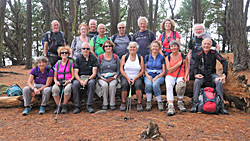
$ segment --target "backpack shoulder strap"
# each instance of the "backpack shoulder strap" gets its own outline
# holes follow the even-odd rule
[[[176,41],[176,31],[173,31],[173,37]]]
[[[170,63],[171,55],[171,54],[170,54],[167,56],[169,61]]]
[[[138,36],[139,31],[138,30],[135,34],[135,39],[134,39],[135,41]]]
[[[95,35],[94,38],[94,48],[95,48],[97,37],[99,35]]]
[[[115,42],[116,37],[117,39],[118,33],[117,33],[115,34],[114,34],[113,38],[110,39],[114,42]]]
[[[141,55],[140,54],[136,54],[138,55],[139,63],[140,65],[141,63]]]
[[[61,63],[61,60],[58,60],[57,65],[57,72],[59,72],[59,67]]]
[[[149,29],[148,32],[149,36],[148,34],[150,41],[151,42],[152,42],[151,33]]]
[[[125,34],[128,36],[129,40],[130,42],[131,40],[131,36],[129,34]]]
[[[74,62],[72,58],[69,58],[69,71],[71,75],[71,70],[73,62]]]
[[[107,36],[106,35],[107,40],[109,40],[111,39]]]
[[[49,74],[51,67],[49,66],[47,66],[46,76],[47,76],[48,78]]]
[[[101,54],[100,57],[100,63],[102,63],[103,57],[105,55]]]
[[[165,39],[165,32],[163,32],[162,35],[162,45]]]
[[[149,59],[149,55],[146,55],[145,65],[147,63]]]
[[[125,64],[127,60],[129,56],[129,55],[127,52],[125,58]]]
[[[34,80],[35,80],[38,74],[38,66],[35,67]]]
[[[183,59],[183,61],[186,57],[182,52],[181,55]]]
[[[115,61],[117,60],[117,56],[114,52],[113,54]]]

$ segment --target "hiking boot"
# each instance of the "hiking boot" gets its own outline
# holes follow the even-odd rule
[[[136,108],[137,112],[139,112],[143,111],[143,108],[141,103],[138,103],[137,106],[137,110]]]
[[[54,114],[57,114],[57,110],[59,115],[60,114],[61,108],[61,106],[57,105],[55,111],[54,109]]]
[[[194,104],[192,108],[191,107],[191,112],[194,113],[198,112],[197,111],[197,108],[198,104]]]
[[[80,113],[80,108],[79,107],[75,107],[74,111],[73,109],[73,114],[77,114]]]
[[[61,115],[62,114],[64,114],[68,112],[67,105],[62,105]]]
[[[167,112],[168,116],[173,116],[175,113],[174,105],[170,104],[168,106],[168,114]]]
[[[120,111],[125,111],[126,109],[126,103],[121,103],[120,107]]]
[[[116,109],[115,105],[111,106],[110,105],[110,110],[115,110]]]
[[[164,109],[163,102],[158,102],[158,109],[159,111],[163,111]]]
[[[151,111],[152,106],[151,101],[147,101],[146,106],[146,111]]]
[[[107,105],[103,105],[102,108],[102,110],[107,110],[108,108],[108,106]]]
[[[95,112],[91,105],[89,105],[88,104],[87,109],[89,113],[94,113]]]
[[[228,114],[227,110],[223,109],[221,109],[221,114],[225,115],[229,115]]]
[[[45,107],[44,106],[40,106],[40,110],[39,113],[40,115],[45,113]]]
[[[184,107],[184,103],[182,102],[178,102],[178,109],[182,112],[186,112],[186,108]]]
[[[22,114],[24,116],[29,115],[27,114],[31,113],[31,108],[27,107],[26,107]]]

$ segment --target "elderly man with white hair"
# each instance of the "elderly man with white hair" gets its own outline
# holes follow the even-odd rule
[[[117,24],[118,33],[113,35],[111,38],[114,43],[115,43],[114,52],[114,53],[118,55],[119,57],[120,58],[127,53],[128,53],[127,47],[129,43],[132,39],[132,37],[128,34],[125,33],[126,29],[126,25],[125,22],[121,22]]]
[[[219,44],[218,44],[212,39],[211,39],[210,35],[208,35],[205,31],[205,26],[202,24],[195,24],[193,28],[194,37],[189,41],[189,50],[188,57],[190,68],[189,78],[190,80],[194,80],[194,62],[196,56],[197,56],[196,54],[202,50],[202,47],[201,47],[203,39],[208,38],[210,38],[212,41],[212,46],[216,47],[216,51],[219,52],[220,48]]]
[[[105,25],[101,23],[102,24],[99,24],[97,29],[99,34],[99,35],[94,36],[91,40],[90,43],[91,48],[91,52],[96,58],[100,55],[104,53],[103,49],[102,48],[103,43],[107,40],[111,40],[110,39],[109,37],[105,35],[106,30],[106,26]]]
[[[45,33],[44,48],[44,56],[48,58],[51,66],[54,66],[57,61],[58,61],[60,57],[58,55],[57,51],[58,47],[66,45],[65,38],[64,39],[64,34],[61,30],[60,32],[60,24],[57,20],[53,20],[51,23],[52,31],[48,31]]]
[[[139,44],[139,48],[138,53],[139,54],[143,56],[143,58],[147,55],[149,54],[149,47],[150,43],[156,39],[155,34],[151,31],[147,29],[147,25],[148,21],[146,17],[139,17],[137,21],[138,23],[139,28],[140,30],[136,32],[133,36],[133,41],[137,42]]]
[[[91,39],[92,38],[97,35],[98,35],[97,28],[96,30],[97,25],[97,21],[94,19],[90,19],[89,24],[89,28],[90,30],[87,36]]]

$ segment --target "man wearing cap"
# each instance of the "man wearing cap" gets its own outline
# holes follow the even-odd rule
[[[176,90],[178,102],[178,109],[182,112],[186,112],[186,108],[184,106],[183,100],[185,91],[186,89],[186,82],[188,81],[189,69],[188,62],[188,58],[184,56],[185,55],[180,52],[179,53],[180,48],[179,44],[176,40],[172,40],[169,46],[172,53],[168,56],[165,59],[167,71],[167,74],[165,80],[167,92],[167,96],[168,106],[167,111],[168,109],[168,116],[171,116],[175,114],[175,110],[173,102],[174,102],[174,96],[173,89],[176,84]]]
[[[197,108],[199,100],[198,98],[200,90],[204,83],[205,85],[209,84],[215,84],[217,94],[219,95],[221,102],[221,111],[219,111],[223,114],[227,114],[227,112],[224,108],[223,89],[223,85],[222,81],[225,80],[227,73],[228,68],[228,64],[226,60],[216,51],[215,50],[211,50],[212,44],[212,40],[209,38],[205,38],[202,42],[202,46],[203,50],[198,53],[197,52],[197,56],[195,60],[194,70],[194,74],[195,78],[193,92],[193,106],[191,110],[193,113],[197,112]],[[216,73],[216,63],[217,59],[223,66],[223,74],[220,78]]]
[[[195,57],[198,55],[196,54],[202,50],[201,43],[202,45],[202,40],[206,38],[210,38],[212,41],[212,46],[216,47],[216,51],[219,52],[220,48],[220,45],[215,42],[205,31],[205,26],[202,24],[195,24],[193,28],[194,37],[189,41],[189,51],[188,55],[190,68],[189,80],[194,80],[194,69]]]

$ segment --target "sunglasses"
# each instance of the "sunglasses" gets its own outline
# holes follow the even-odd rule
[[[119,27],[119,29],[124,29],[126,27]]]
[[[103,46],[106,47],[114,47],[111,45],[106,45],[108,46]]]
[[[59,54],[68,54],[68,52],[62,52]]]
[[[81,48],[84,50],[90,50],[90,48]]]

